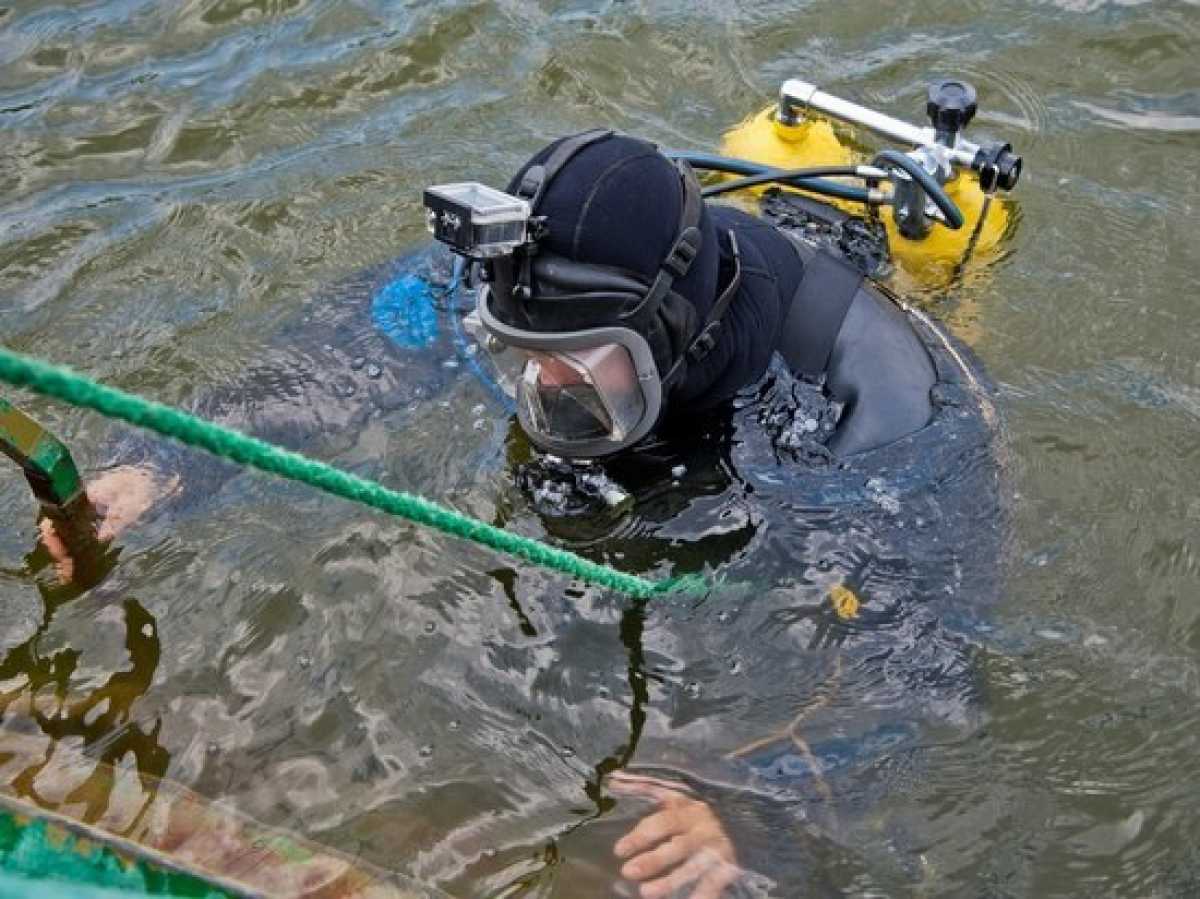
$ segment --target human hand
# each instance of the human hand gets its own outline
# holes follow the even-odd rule
[[[610,779],[610,788],[619,795],[640,796],[656,801],[658,809],[645,817],[613,846],[615,854],[625,861],[621,869],[622,876],[639,884],[641,899],[662,899],[690,886],[689,899],[718,899],[741,874],[733,844],[720,821],[708,805],[669,782],[617,772]]]
[[[91,521],[77,522],[67,525],[48,516],[42,518],[39,527],[42,542],[54,562],[59,580],[64,585],[76,581],[78,561],[97,546],[111,542],[132,525],[159,499],[175,490],[179,481],[178,476],[164,482],[148,469],[131,466],[123,466],[104,472],[88,484],[85,491],[88,501],[76,514],[95,516]]]
[[[161,479],[148,469],[132,466],[122,466],[104,472],[87,485],[86,492],[90,501],[97,512],[97,539],[106,542],[113,540],[135,523],[158,500],[173,493],[179,484],[178,475],[166,480]]]

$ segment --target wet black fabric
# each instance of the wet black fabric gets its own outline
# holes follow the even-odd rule
[[[653,280],[677,237],[685,193],[677,169],[652,144],[623,135],[613,135],[584,148],[565,165],[548,185],[534,213],[547,219],[548,235],[540,243],[545,250],[574,261],[620,269]],[[701,251],[684,277],[676,280],[672,288],[694,305],[698,323],[706,315],[718,295],[716,237],[710,216],[702,213],[700,227],[702,238]],[[529,167],[545,162],[562,141],[554,142],[532,157],[510,182],[508,191],[516,190]]]
[[[733,271],[728,232],[734,231],[741,255],[742,275],[741,288],[730,304],[713,351],[700,362],[689,366],[686,378],[671,398],[668,414],[672,415],[710,408],[730,399],[735,393],[763,376],[778,345],[791,300],[804,276],[804,267],[791,241],[768,223],[732,207],[709,204],[708,213],[720,237],[720,285],[726,284]]]
[[[864,280],[862,272],[840,257],[828,252],[815,252],[807,258],[806,275],[797,294],[793,297],[787,317],[784,322],[779,351],[793,372],[816,376],[827,372],[836,340],[849,310]]]

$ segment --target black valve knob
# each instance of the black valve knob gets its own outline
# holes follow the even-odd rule
[[[1013,153],[1011,144],[1000,142],[983,145],[977,153],[971,167],[978,173],[980,186],[985,193],[993,193],[997,190],[1012,191],[1019,180],[1024,162],[1021,157]]]
[[[977,96],[974,87],[966,81],[954,79],[944,79],[931,83],[928,90],[927,112],[940,142],[952,146],[956,135],[967,126],[977,111]]]

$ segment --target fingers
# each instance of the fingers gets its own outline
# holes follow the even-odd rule
[[[718,899],[724,894],[725,888],[735,882],[742,873],[740,868],[734,865],[722,863],[709,869],[691,895],[690,899]]]
[[[722,860],[717,853],[707,850],[703,850],[664,876],[643,884],[640,889],[641,899],[659,899],[672,895],[690,885],[696,883],[689,899],[718,899],[726,887],[740,875],[740,868]]]
[[[672,811],[663,810],[644,818],[638,825],[615,844],[614,851],[619,857],[626,858],[646,851],[683,830]]]
[[[640,884],[641,899],[661,899],[693,885],[688,899],[719,899],[740,874],[735,851],[718,818],[707,804],[674,788],[667,782],[647,777],[618,774],[612,778],[612,789],[617,794],[640,796],[658,800],[659,809],[642,820],[614,846],[615,855],[626,860],[620,871],[622,877]]]
[[[693,847],[685,835],[677,835],[650,850],[637,855],[622,867],[621,875],[628,879],[641,882],[656,877],[687,859],[692,853]]]
[[[114,539],[136,522],[158,498],[159,488],[153,473],[145,469],[128,466],[122,466],[103,473],[88,485],[88,497],[103,513],[99,526],[98,537],[103,543]]]
[[[46,516],[38,524],[42,542],[54,562],[56,573],[60,583],[64,585],[70,584],[75,575],[75,561],[66,543],[56,529],[52,520]]]
[[[665,804],[677,799],[687,798],[688,793],[678,785],[652,777],[615,772],[609,779],[609,785],[612,792],[618,795],[645,797]]]
[[[699,853],[666,875],[642,884],[639,891],[643,899],[659,899],[682,889],[697,880],[713,863],[713,859],[706,857],[706,853]]]
[[[647,775],[629,773],[625,771],[616,771],[609,776],[609,783],[616,788],[629,789],[638,789],[644,787],[657,787],[673,793],[688,792],[688,788],[682,784]]]
[[[56,528],[52,519],[44,516],[38,523],[39,532],[43,543],[54,562],[62,562],[70,558],[69,550]]]

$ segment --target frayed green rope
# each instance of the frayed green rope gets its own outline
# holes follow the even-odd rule
[[[128,422],[249,467],[297,481],[350,500],[529,561],[589,583],[643,599],[670,593],[704,593],[709,586],[701,575],[686,575],[657,582],[618,571],[528,537],[513,534],[412,494],[397,491],[184,412],[93,381],[70,370],[24,356],[0,347],[0,381]]]

